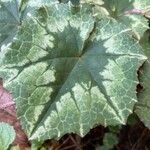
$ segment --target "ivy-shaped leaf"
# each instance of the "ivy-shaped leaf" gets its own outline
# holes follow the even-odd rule
[[[13,128],[13,126],[12,128],[9,124],[5,123],[2,123],[1,121],[0,126],[0,149],[3,150],[7,150],[10,144],[14,141],[15,137],[15,132]]]
[[[17,0],[0,0],[0,52],[1,50],[2,45],[3,47],[7,45],[12,39],[15,35],[20,24],[19,15],[18,5]]]
[[[3,50],[0,54],[0,76],[4,81],[4,85],[8,90],[12,92],[17,108],[17,113],[28,136],[32,139],[39,139],[58,138],[67,133],[73,132],[83,136],[94,126],[98,124],[107,125],[125,124],[128,116],[132,111],[137,98],[136,95],[136,85],[138,84],[137,71],[146,59],[139,44],[129,34],[125,26],[112,19],[104,19],[96,23],[91,13],[91,8],[87,5],[82,5],[79,12],[74,14],[68,4],[55,4],[55,5],[37,8],[34,13],[29,12],[19,29],[18,33],[9,47]]]
[[[110,16],[114,18],[120,22],[124,23],[125,25],[133,30],[137,37],[138,38],[142,37],[144,33],[149,27],[148,28],[148,23],[147,19],[143,16],[147,9],[150,8],[150,1],[148,0],[114,0],[104,0],[104,5],[103,5],[108,11],[110,15]]]

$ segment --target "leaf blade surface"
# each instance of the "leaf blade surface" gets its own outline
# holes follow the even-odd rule
[[[105,19],[99,22],[95,26],[95,21],[91,13],[91,8],[86,4],[78,13],[74,14],[71,10],[68,4],[56,4],[56,5],[38,8],[34,14],[30,13],[23,22],[16,37],[8,48],[1,52],[1,63],[0,75],[4,80],[4,84],[6,88],[12,92],[16,103],[18,116],[21,120],[23,127],[31,139],[39,139],[58,138],[67,133],[73,132],[83,136],[94,126],[98,124],[107,125],[125,124],[127,117],[132,111],[137,98],[135,92],[138,81],[136,71],[146,59],[139,44],[128,34],[128,29],[123,25],[112,19]]]

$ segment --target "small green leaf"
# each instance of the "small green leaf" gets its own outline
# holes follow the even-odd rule
[[[20,150],[19,146],[14,146],[9,149],[11,150]]]
[[[5,123],[0,123],[0,149],[3,150],[7,150],[10,144],[14,141],[15,137],[15,132],[13,128],[13,126],[12,128],[9,124]]]
[[[31,150],[36,150],[41,148],[43,144],[43,141],[38,141],[34,140],[36,141],[32,141],[31,146]]]
[[[99,148],[96,149],[99,150],[109,150],[113,149],[114,145],[116,145],[118,142],[118,136],[117,138],[116,134],[110,133],[105,133],[105,135],[103,141],[103,145]]]
[[[139,120],[138,116],[134,113],[132,114],[128,117],[127,124],[128,125],[132,126],[136,124],[136,123],[140,121]]]
[[[119,126],[108,126],[109,132],[117,134],[119,131],[120,133],[120,131],[122,127],[122,125],[117,125]]]

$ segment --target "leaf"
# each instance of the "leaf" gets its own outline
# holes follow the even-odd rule
[[[11,149],[9,150],[20,150],[19,146],[15,146],[11,147]]]
[[[114,18],[120,22],[124,23],[127,27],[132,29],[138,38],[142,37],[145,31],[149,28],[147,19],[143,17],[143,13],[142,12],[148,8],[149,6],[150,8],[150,1],[148,0],[134,0],[136,1],[130,0],[126,0],[122,1],[118,0],[104,0],[104,9],[105,7],[108,11],[110,15],[110,16]]]
[[[38,7],[36,6],[41,7],[43,5],[48,5],[46,6],[50,5],[55,4],[59,2],[58,0],[35,0],[37,1],[33,0],[28,0],[28,5],[32,7]]]
[[[136,113],[131,114],[128,118],[127,123],[127,125],[132,126],[133,126],[139,122],[139,119]]]
[[[100,149],[98,148],[97,150],[110,150],[113,149],[114,145],[116,145],[118,143],[118,139],[116,135],[117,134],[111,133],[105,133],[105,135],[103,141],[103,146],[100,147]]]
[[[42,140],[55,138],[59,138],[65,134],[73,132],[83,136],[95,125],[100,124],[105,126],[112,125],[125,124],[128,116],[132,111],[137,98],[136,95],[136,86],[138,83],[137,74],[137,70],[143,63],[146,59],[139,44],[129,34],[125,26],[112,19],[105,19],[96,23],[91,12],[91,8],[87,5],[83,5],[78,13],[74,13],[68,4],[56,4],[56,5],[38,8],[34,13],[28,13],[19,30],[17,35],[9,47],[1,52],[0,75],[4,81],[4,85],[8,90],[12,92],[17,108],[17,114],[21,122],[23,127],[31,140],[36,139]]]
[[[100,19],[105,18],[107,18],[109,16],[109,12],[106,10],[107,9],[102,6],[104,3],[104,1],[102,0],[81,0],[81,3],[87,3],[92,5],[93,7],[94,5],[93,10],[93,16],[95,16]]]
[[[5,90],[1,84],[0,85],[0,122],[5,122],[12,126],[13,126],[13,129],[14,127],[16,133],[16,137],[13,143],[14,144],[19,144],[17,145],[24,147],[22,146],[26,147],[28,146],[28,142],[27,138],[22,129],[20,125],[20,123],[18,119],[17,120],[15,105],[14,101],[12,100],[12,96],[9,92]]]
[[[4,109],[15,104],[13,100],[12,99],[11,94],[6,91],[0,83],[0,109]],[[11,113],[13,115],[14,115],[12,111]]]
[[[100,5],[104,4],[104,1],[102,0],[80,0],[81,3],[87,3],[100,6]]]
[[[0,126],[0,146],[1,150],[7,150],[10,144],[14,141],[15,137],[15,132],[13,128],[14,127],[12,127],[9,125],[5,123],[2,123],[1,121]]]
[[[80,4],[80,0],[58,0],[62,3],[68,3],[70,1],[73,6],[78,6]]]
[[[10,41],[11,43],[11,41],[15,35],[20,24],[19,15],[18,5],[17,0],[1,0],[0,3],[0,52],[3,45],[4,48]]]
[[[119,126],[109,126],[107,127],[109,131],[110,132],[116,134],[118,134],[122,128],[122,125],[117,125]],[[130,117],[129,115],[128,119]]]
[[[148,58],[148,59],[144,64],[139,73],[140,83],[143,87],[143,89],[138,95],[138,102],[136,106],[135,111],[138,115],[140,117],[141,121],[143,121],[146,126],[150,128],[150,115],[149,117],[150,111],[150,43],[149,39],[150,35],[150,32],[149,31],[145,33],[145,35],[141,41],[142,46],[143,46],[145,53]]]
[[[31,146],[31,150],[35,150],[40,149],[41,150],[41,147],[43,147],[43,141],[37,142],[39,141],[32,141]]]

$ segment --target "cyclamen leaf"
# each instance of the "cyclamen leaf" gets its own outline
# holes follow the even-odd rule
[[[111,133],[105,133],[105,135],[103,141],[103,145],[99,147],[101,148],[99,148],[95,149],[98,150],[108,150],[113,149],[114,146],[118,143],[118,139],[116,134],[109,132]]]
[[[138,38],[142,37],[145,31],[149,28],[147,19],[142,16],[145,15],[141,13],[149,7],[150,9],[150,1],[148,0],[134,0],[136,1],[130,0],[122,0],[124,1],[118,0],[104,0],[104,9],[105,7],[108,11],[111,17],[113,17],[117,20],[123,23],[133,30]]]
[[[80,4],[80,0],[58,0],[62,3],[68,3],[70,1],[74,6],[78,6]]]
[[[10,144],[14,141],[15,137],[15,132],[13,128],[13,126],[12,128],[9,124],[5,123],[2,123],[1,121],[0,126],[0,149],[3,150],[7,150]]]
[[[12,96],[9,92],[5,90],[1,84],[0,85],[0,122],[4,122],[9,124],[9,125],[13,126],[14,129],[16,133],[16,137],[14,141],[13,140],[13,144],[17,144],[26,147],[24,146],[28,146],[28,142],[27,138],[20,125],[20,123],[18,119],[17,120],[15,105],[14,101],[12,100]]]
[[[143,122],[144,122],[145,125],[150,128],[150,114],[149,116],[150,112],[150,43],[149,38],[150,34],[149,30],[145,35],[141,42],[143,46],[145,53],[148,58],[148,59],[144,64],[139,73],[140,78],[140,82],[143,87],[143,89],[138,95],[138,100],[139,100],[136,106],[135,111]]]
[[[150,1],[148,0],[142,1],[144,0],[135,0],[133,4],[134,8],[135,7],[140,9],[147,8],[145,9],[150,8]]]
[[[18,7],[17,2],[16,0],[10,0],[8,1],[0,0],[0,52],[2,46],[6,46],[12,39],[15,35],[20,24],[19,17]]]
[[[43,5],[50,5],[55,4],[59,2],[58,0],[35,0],[37,1],[33,0],[28,0],[28,5],[32,7],[37,7],[38,6],[39,7]]]
[[[4,86],[12,93],[17,106],[17,113],[28,136],[32,139],[44,139],[58,138],[67,133],[73,132],[83,136],[94,126],[98,124],[107,125],[125,124],[128,116],[132,111],[137,98],[136,95],[136,86],[138,83],[137,74],[137,70],[143,63],[146,59],[139,44],[128,34],[128,30],[120,23],[118,23],[114,20],[105,19],[100,21],[94,25],[94,20],[92,16],[90,7],[87,5],[83,5],[78,13],[74,14],[68,4],[56,4],[56,5],[38,8],[34,14],[30,12],[20,27],[17,35],[9,47],[3,50],[0,54],[0,76],[4,81]]]

